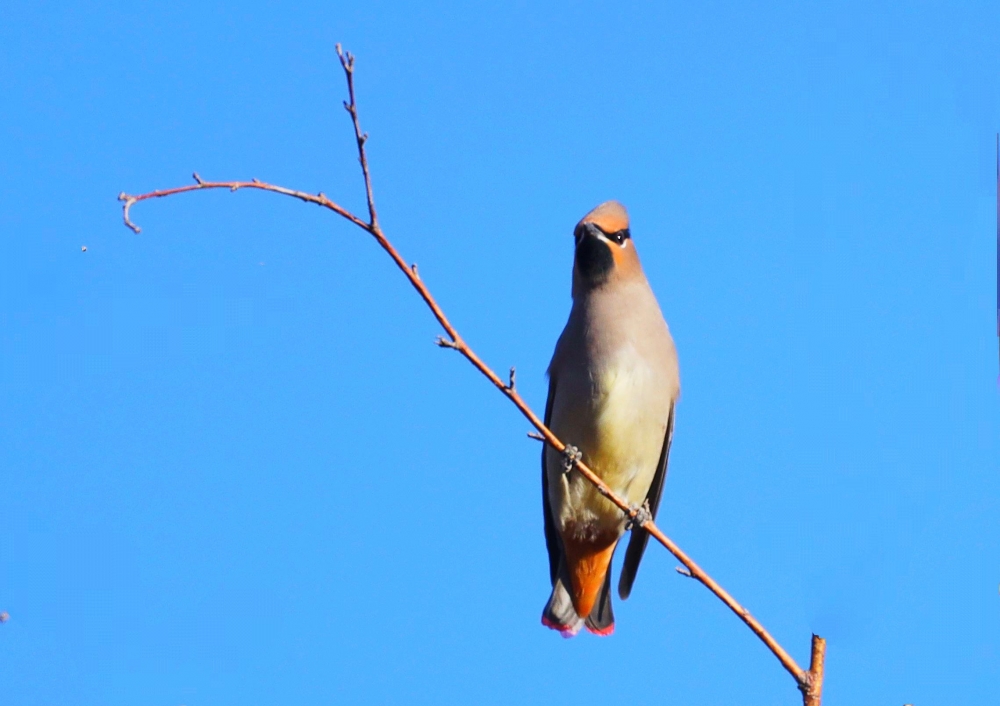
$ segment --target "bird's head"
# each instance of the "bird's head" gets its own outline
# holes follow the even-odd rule
[[[599,205],[583,217],[574,230],[575,244],[575,258],[573,280],[573,294],[592,290],[619,281],[642,275],[642,270],[634,244],[631,239],[628,215],[624,206],[616,201],[608,201]]]

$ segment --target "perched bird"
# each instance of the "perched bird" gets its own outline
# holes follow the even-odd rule
[[[617,494],[633,505],[647,504],[654,518],[662,495],[673,431],[674,409],[680,390],[675,346],[654,295],[643,272],[630,232],[626,208],[614,200],[598,205],[576,225],[571,311],[549,366],[549,388],[544,423],[565,443],[578,449],[584,462]],[[626,528],[626,516],[575,470],[567,471],[566,456],[546,445],[542,454],[543,507],[552,592],[542,616],[542,623],[570,638],[584,626],[595,634],[610,635],[614,628],[610,591],[612,555]],[[649,534],[637,526],[632,531],[617,589],[622,600],[629,596]]]

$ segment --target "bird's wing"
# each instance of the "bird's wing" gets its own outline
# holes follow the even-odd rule
[[[650,533],[639,527],[633,527],[631,537],[626,551],[618,588],[620,599],[627,599],[630,594]],[[674,406],[672,405],[669,414],[665,437],[656,472],[646,497],[653,517],[655,520],[662,495],[663,488],[667,472],[668,460],[672,440],[674,425]]]
[[[549,499],[546,464],[547,444],[543,442],[541,454],[542,486],[542,493],[545,536],[549,559],[551,583],[554,587],[557,578],[562,552],[561,542],[555,525]],[[549,427],[556,386],[555,376],[550,373],[549,387],[544,418],[544,424]]]

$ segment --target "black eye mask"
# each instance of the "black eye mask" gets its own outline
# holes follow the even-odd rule
[[[630,230],[626,228],[613,233],[609,234],[608,233],[606,237],[621,246],[625,241],[625,240],[630,239]]]
[[[590,227],[596,229],[607,238],[619,245],[623,245],[624,241],[631,238],[630,229],[627,228],[608,234],[601,229],[594,226]],[[574,234],[577,244],[579,244],[581,239],[588,231],[587,224],[577,228]]]

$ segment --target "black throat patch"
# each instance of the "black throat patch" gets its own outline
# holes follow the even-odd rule
[[[578,272],[584,284],[589,288],[600,286],[607,280],[614,266],[614,259],[609,244],[590,233],[584,233],[577,243],[575,256]]]

